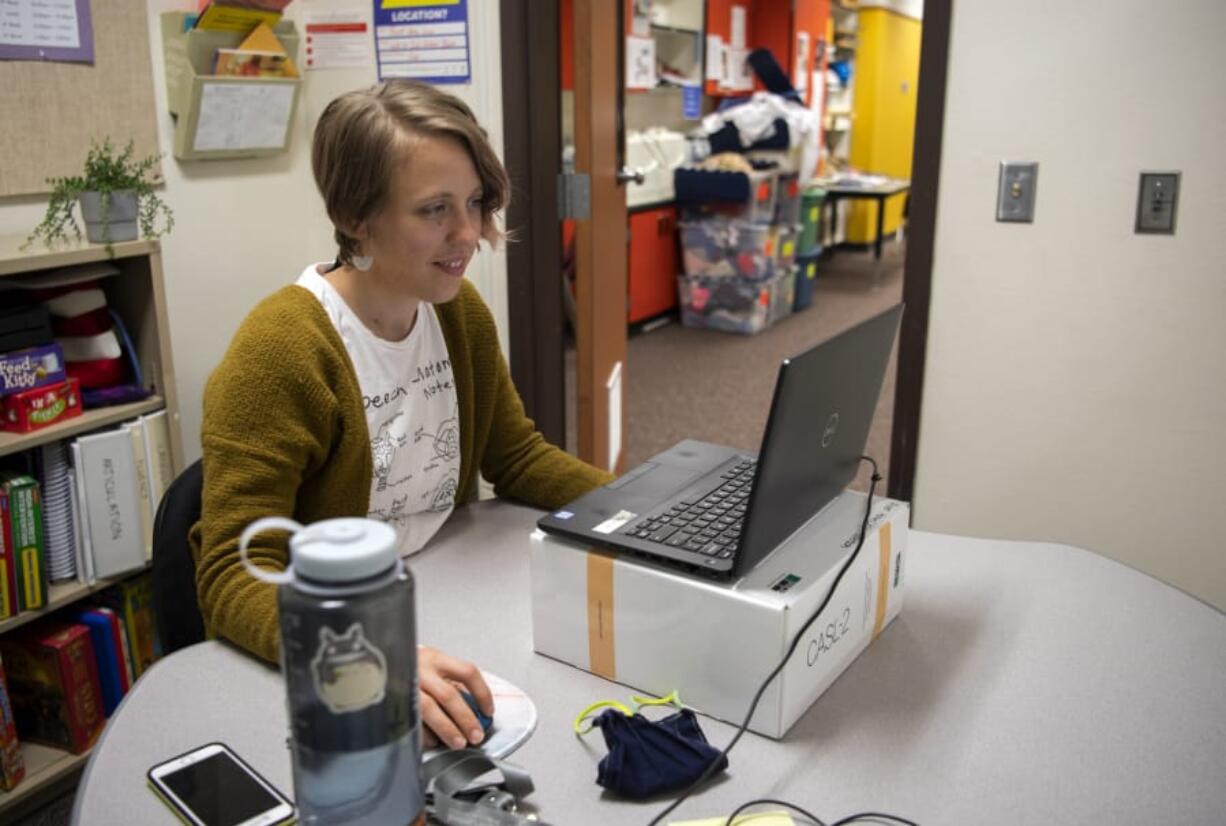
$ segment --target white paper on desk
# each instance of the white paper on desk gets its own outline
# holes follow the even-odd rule
[[[206,83],[202,91],[198,124],[193,147],[195,151],[279,148],[284,145],[289,124],[295,88],[294,84],[243,83]]]

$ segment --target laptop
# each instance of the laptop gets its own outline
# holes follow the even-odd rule
[[[687,571],[722,579],[744,576],[838,497],[857,474],[903,309],[901,304],[781,363],[759,456],[712,444],[688,439],[539,520],[538,527],[548,533]]]

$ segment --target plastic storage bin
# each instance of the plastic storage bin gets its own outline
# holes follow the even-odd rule
[[[687,327],[712,329],[743,334],[757,333],[767,326],[771,309],[772,281],[758,282],[735,278],[712,278],[704,276],[681,275],[678,279],[679,300],[682,324]]]
[[[706,218],[701,220],[680,222],[680,228],[683,256],[683,269],[687,275],[730,278],[735,277],[757,281],[771,278],[775,272],[776,250],[776,234],[773,228],[767,225],[713,218]]]
[[[789,225],[801,223],[802,196],[798,173],[780,173],[776,185],[776,193],[775,222]]]
[[[778,274],[771,282],[771,294],[768,318],[768,323],[773,324],[791,315],[794,309],[796,277],[796,271],[795,267],[789,267]]]
[[[808,256],[802,256],[797,259],[794,296],[794,310],[798,311],[809,307],[813,300],[816,281],[818,261],[818,254]]]
[[[796,225],[775,225],[773,228],[774,238],[776,270],[778,272],[792,266],[798,253],[797,242],[800,227]]]
[[[802,227],[799,239],[799,256],[805,256],[813,255],[821,251],[821,217],[826,195],[825,190],[818,187],[810,187],[804,191],[801,200],[801,214],[800,218]]]
[[[679,168],[674,171],[674,189],[676,202],[685,207],[687,216],[697,218],[712,216],[764,224],[772,223],[775,214],[777,174],[774,169],[755,170],[747,173],[734,171]]]

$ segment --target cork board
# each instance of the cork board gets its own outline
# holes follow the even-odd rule
[[[110,138],[119,147],[133,139],[137,158],[158,152],[158,133],[145,0],[94,0],[91,4],[96,59],[93,65],[36,61],[0,61],[0,107],[4,122],[0,137],[0,196],[50,193],[46,178],[80,173],[92,139]]]

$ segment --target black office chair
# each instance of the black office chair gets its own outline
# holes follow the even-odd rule
[[[153,531],[152,575],[153,585],[153,608],[164,655],[205,640],[204,623],[199,609],[195,581],[195,566],[188,539],[190,529],[200,519],[203,481],[201,461],[197,460],[182,472],[170,485],[163,496],[156,514]]]

